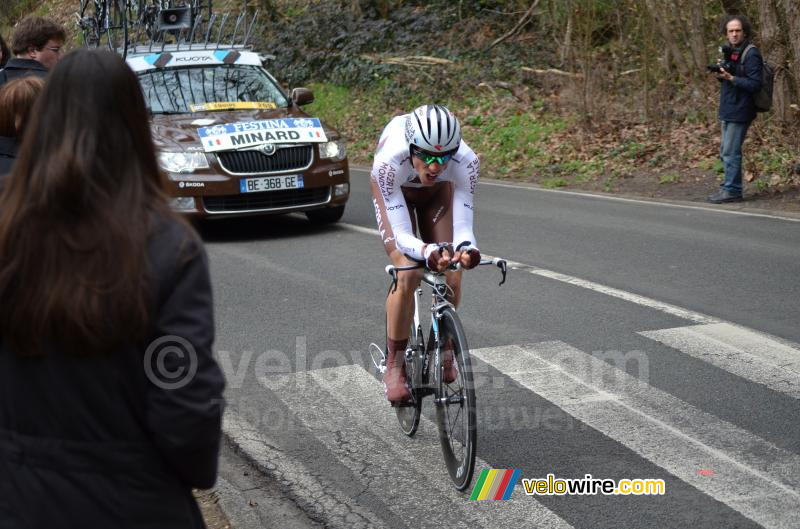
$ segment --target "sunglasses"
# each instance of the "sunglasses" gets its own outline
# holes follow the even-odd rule
[[[443,165],[449,162],[453,155],[453,153],[443,154],[439,155],[435,155],[424,151],[416,150],[413,153],[415,157],[423,161],[426,165],[430,165],[435,162],[439,164],[439,165]]]

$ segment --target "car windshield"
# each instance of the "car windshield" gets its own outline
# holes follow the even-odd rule
[[[288,101],[282,92],[269,76],[259,66],[237,65],[216,65],[207,67],[173,68],[155,70],[139,73],[139,78],[147,106],[152,113],[185,113],[202,111],[210,108],[223,109],[218,104],[242,102],[260,103],[262,108],[288,107]],[[244,107],[241,105],[227,105],[231,109]]]

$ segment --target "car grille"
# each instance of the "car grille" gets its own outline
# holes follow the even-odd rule
[[[295,146],[278,147],[275,153],[269,156],[255,150],[229,151],[224,151],[217,153],[220,164],[225,171],[232,174],[243,174],[266,173],[302,170],[310,166],[312,159],[312,153],[313,149],[311,145],[297,145]]]
[[[222,196],[203,196],[204,209],[210,213],[276,210],[315,204],[324,204],[330,200],[330,186],[304,189],[294,189]]]

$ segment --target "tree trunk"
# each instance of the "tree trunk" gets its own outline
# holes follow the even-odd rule
[[[792,53],[790,57],[791,71],[794,81],[795,95],[800,97],[800,34],[798,34],[798,28],[800,28],[800,6],[796,0],[779,0],[778,3],[783,12],[787,27],[789,28],[788,35]]]
[[[765,61],[774,67],[784,64],[786,59],[786,49],[781,37],[781,32],[773,0],[758,0],[758,6],[760,27],[758,32],[759,38],[758,46]],[[784,70],[779,67],[774,81],[773,92],[773,115],[778,119],[784,122],[787,116],[789,93],[790,88]]]
[[[567,60],[571,53],[572,42],[573,26],[573,17],[572,10],[570,10],[568,17],[566,29],[563,43],[560,50],[560,66],[563,68]]]
[[[694,63],[694,67],[697,73],[694,77],[698,77],[704,73],[708,59],[706,49],[705,33],[704,29],[703,8],[701,2],[695,1],[690,1],[688,8],[688,30],[689,40],[688,42]]]
[[[677,40],[681,33],[675,31],[676,24],[668,17],[668,13],[676,11],[672,3],[665,0],[661,2],[656,2],[656,0],[646,0],[646,4],[648,11],[653,19],[654,23],[657,27],[664,42],[665,49],[669,54],[675,67],[680,75],[685,78],[691,77],[690,75],[686,60],[679,48]]]

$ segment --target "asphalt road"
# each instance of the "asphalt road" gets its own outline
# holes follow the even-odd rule
[[[481,251],[514,261],[506,286],[497,288],[497,272],[486,268],[467,272],[461,314],[482,383],[478,389],[479,423],[478,472],[484,468],[521,469],[521,478],[645,478],[665,480],[666,494],[649,496],[527,496],[520,482],[508,502],[470,501],[451,487],[442,460],[430,403],[416,439],[403,436],[369,366],[368,343],[383,341],[384,253],[376,232],[365,171],[352,173],[352,197],[341,224],[314,228],[300,216],[211,223],[204,228],[215,290],[218,337],[215,348],[228,378],[226,431],[232,442],[311,517],[333,527],[523,526],[552,527],[800,527],[800,337],[800,222],[712,209],[619,200],[481,182],[476,200],[476,233]]]

